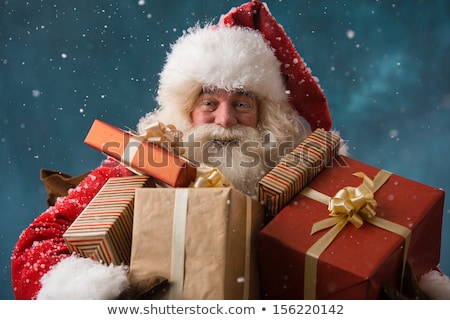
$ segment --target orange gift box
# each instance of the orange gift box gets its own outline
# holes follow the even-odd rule
[[[358,228],[348,222],[326,248],[319,253],[313,250],[327,236],[329,228],[311,234],[313,224],[330,217],[327,205],[321,198],[330,198],[345,187],[361,185],[361,177],[354,176],[354,172],[362,172],[372,180],[379,173],[379,169],[347,157],[337,156],[309,185],[286,205],[259,233],[259,247],[262,299],[378,299],[383,285],[389,285],[401,291],[402,275],[406,261],[410,264],[417,278],[437,266],[440,260],[440,251],[444,197],[444,191],[392,174],[381,185],[373,194],[376,202],[376,218],[396,226],[396,231],[391,231],[370,222],[371,218],[364,220],[362,225]]]
[[[196,179],[196,167],[192,165],[186,160],[166,150],[143,139],[135,136],[129,132],[125,131],[99,120],[95,120],[84,141],[88,145],[119,161],[128,166],[138,173],[146,174],[173,187],[186,187]]]

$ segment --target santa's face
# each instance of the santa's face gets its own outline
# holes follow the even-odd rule
[[[223,127],[228,128],[234,125],[241,125],[255,128],[258,123],[258,108],[256,99],[254,95],[247,91],[238,89],[229,91],[228,90],[213,88],[204,88],[195,101],[192,109],[191,116],[192,122],[194,126],[213,123]]]
[[[237,189],[251,196],[257,196],[257,182],[277,163],[278,159],[284,152],[274,148],[275,144],[272,136],[258,127],[258,106],[256,98],[243,90],[228,91],[215,89],[213,90],[204,90],[199,96],[194,104],[191,115],[194,126],[190,131],[185,134],[184,143],[188,147],[184,155],[198,165],[201,163],[218,168],[233,185]]]

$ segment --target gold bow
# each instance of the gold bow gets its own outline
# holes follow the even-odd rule
[[[182,139],[183,135],[181,131],[177,130],[175,126],[170,124],[166,125],[159,121],[155,121],[149,125],[144,129],[145,133],[137,136],[142,139],[178,154],[179,154],[181,149],[178,148]]]
[[[177,130],[175,126],[170,124],[166,125],[159,121],[155,121],[145,128],[145,133],[137,136],[137,138],[144,140],[178,154],[182,154],[184,150],[180,148],[183,135],[181,131]],[[190,187],[200,188],[201,187],[227,187],[232,186],[230,181],[224,178],[224,176],[217,168],[211,167],[201,164],[197,169],[197,176],[194,182],[191,183]]]
[[[405,243],[403,251],[403,261],[400,288],[403,288],[403,282],[404,274],[412,231],[406,227],[376,216],[376,202],[374,199],[374,194],[389,178],[391,173],[384,170],[379,170],[373,181],[360,171],[353,174],[363,179],[362,184],[357,187],[345,187],[337,192],[335,196],[331,198],[328,196],[308,187],[304,188],[301,192],[302,195],[328,205],[331,217],[315,223],[312,228],[311,234],[323,229],[331,227],[331,229],[326,233],[308,249],[305,257],[304,294],[304,299],[315,299],[316,293],[317,265],[319,257],[326,248],[332,243],[335,238],[349,221],[358,228],[363,224],[363,220],[373,225],[401,236],[405,239]]]
[[[311,232],[313,234],[318,231],[340,224],[342,228],[347,222],[352,223],[355,227],[359,228],[365,219],[369,219],[375,216],[377,204],[374,198],[375,187],[373,181],[366,175],[362,172],[356,172],[354,175],[363,179],[363,181],[358,187],[345,187],[337,192],[334,197],[329,200],[328,209],[330,213],[330,218],[325,219],[318,222],[313,225]]]
[[[204,187],[226,187],[231,186],[230,181],[225,179],[224,175],[215,167],[211,167],[201,164],[197,169],[197,177],[193,183],[191,183],[191,187],[199,188]]]

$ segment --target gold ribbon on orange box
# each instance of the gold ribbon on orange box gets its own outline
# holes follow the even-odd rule
[[[181,153],[182,150],[178,147],[183,135],[181,131],[177,130],[175,126],[170,124],[165,126],[161,121],[156,121],[145,127],[145,133],[132,138],[139,143],[142,141],[147,141],[155,145],[165,148],[169,151],[172,151],[177,154]],[[225,178],[223,174],[215,167],[211,167],[201,164],[196,171],[196,178],[190,185],[190,187],[200,188],[203,187],[227,187],[231,186],[231,182]],[[134,152],[124,152],[124,154],[131,154],[131,160],[128,160],[129,163],[133,158],[138,149],[135,144]],[[133,143],[128,145],[133,146]]]
[[[162,148],[179,156],[182,150],[178,147],[182,138],[182,132],[176,129],[175,125],[165,125],[157,120],[145,127],[145,132],[139,135],[131,130],[129,132],[131,135],[130,139],[125,147],[121,156],[120,161],[128,167],[129,169],[137,174],[142,174],[141,171],[131,166],[134,158],[139,151],[140,145],[145,141]]]
[[[181,141],[183,135],[181,131],[177,130],[175,126],[170,124],[166,125],[159,121],[155,121],[149,125],[145,128],[145,132],[137,137],[143,140],[145,140],[153,144],[167,149],[176,153],[180,152],[180,148],[176,148]]]
[[[338,191],[334,197],[330,197],[313,189],[307,187],[302,190],[301,194],[309,198],[328,205],[328,209],[330,212],[330,218],[322,220],[314,224],[311,231],[311,234],[330,227],[332,228],[316,242],[309,249],[306,253],[305,260],[304,287],[304,299],[316,299],[316,293],[317,266],[320,255],[331,243],[348,222],[352,223],[355,227],[359,228],[365,221],[378,227],[402,236],[405,240],[401,281],[401,288],[403,284],[403,277],[411,235],[411,230],[401,225],[376,216],[376,201],[374,197],[375,192],[389,179],[391,173],[384,170],[380,170],[375,177],[373,181],[362,172],[358,172],[354,174],[364,180],[358,187],[346,187]]]

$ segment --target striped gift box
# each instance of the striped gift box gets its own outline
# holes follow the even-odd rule
[[[288,154],[270,171],[259,181],[259,201],[264,205],[266,218],[271,219],[296,195],[325,168],[338,153],[341,142],[341,138],[331,132],[320,129],[315,129],[304,141]]]
[[[135,191],[136,188],[154,186],[153,181],[149,176],[143,175],[137,176],[110,178],[102,188],[64,234],[64,238],[70,251],[84,257],[93,259],[108,264],[129,264],[131,252],[132,226]]]

